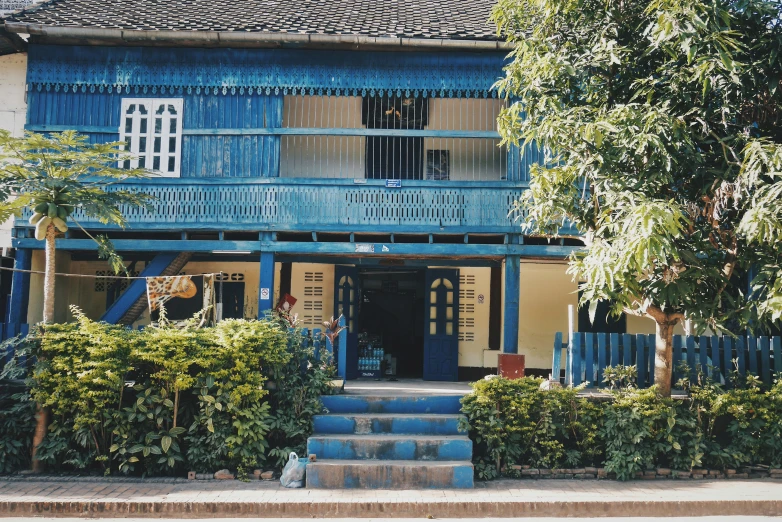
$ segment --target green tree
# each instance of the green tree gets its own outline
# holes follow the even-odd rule
[[[20,138],[12,137],[8,132],[0,130],[0,222],[27,209],[33,212],[29,222],[36,226],[35,239],[45,240],[45,266],[43,323],[52,323],[54,318],[55,274],[55,239],[58,233],[67,232],[69,222],[73,222],[91,238],[74,217],[79,214],[105,223],[124,227],[125,221],[121,211],[121,205],[149,206],[150,198],[146,195],[135,191],[116,189],[112,186],[126,179],[146,177],[146,171],[138,169],[120,169],[118,164],[130,155],[122,150],[123,143],[89,144],[86,137],[70,131],[48,135],[29,133]],[[99,257],[107,259],[117,274],[124,269],[124,265],[105,235],[92,238],[97,242]],[[43,438],[47,423],[45,410],[38,414],[38,424],[33,445],[33,452]],[[39,467],[39,461],[33,459],[34,468]]]
[[[113,189],[113,185],[126,179],[146,177],[146,171],[139,169],[121,169],[118,164],[130,155],[121,149],[123,143],[89,144],[86,137],[70,131],[48,135],[28,133],[22,138],[12,137],[8,132],[0,130],[0,222],[28,208],[33,213],[29,222],[35,226],[35,238],[46,241],[43,323],[50,323],[54,320],[55,260],[55,241],[58,231],[63,233],[68,230],[69,222],[73,222],[89,235],[76,220],[73,213],[80,211],[84,217],[95,219],[104,224],[112,224],[124,227],[126,222],[119,208],[123,205],[148,207],[151,198],[137,191]],[[117,274],[124,270],[121,258],[116,254],[107,238],[99,236],[95,238],[100,256],[107,259]]]
[[[598,301],[611,301],[613,314],[626,313],[649,317],[657,323],[655,378],[661,394],[670,395],[673,326],[688,318],[698,330],[730,331],[751,324],[757,326],[780,320],[782,311],[782,145],[780,93],[782,34],[779,3],[765,0],[630,0],[602,2],[586,0],[500,0],[492,15],[500,30],[515,47],[499,88],[511,101],[497,122],[504,140],[516,144],[536,143],[545,145],[547,163],[532,167],[530,189],[516,207],[529,232],[555,236],[565,221],[573,223],[584,236],[587,248],[571,257],[569,272],[582,283],[583,305],[589,305],[593,318]]]

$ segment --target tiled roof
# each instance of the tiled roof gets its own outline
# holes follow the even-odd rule
[[[8,21],[35,25],[103,29],[162,31],[227,31],[261,33],[313,34],[353,36],[458,40],[496,40],[494,25],[488,21],[492,7],[497,0],[198,0],[50,0],[40,5],[11,16]]]

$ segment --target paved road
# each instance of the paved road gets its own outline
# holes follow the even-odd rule
[[[86,480],[37,477],[33,479],[0,479],[0,516],[98,516],[135,517],[139,516],[205,518],[214,517],[264,517],[363,518],[408,517],[412,518],[485,517],[620,516],[630,517],[653,514],[659,516],[710,516],[782,515],[782,479],[684,481],[668,480],[621,482],[601,480],[501,480],[484,483],[472,490],[338,490],[284,489],[276,482],[128,480],[100,479]]]
[[[688,522],[694,519],[690,517],[633,518],[629,519],[622,517],[620,518],[545,518],[540,520],[547,522],[617,522],[621,521],[638,522]],[[768,522],[776,519],[772,517],[698,517],[697,522],[734,522],[738,520],[745,522]],[[313,519],[282,518],[276,519],[266,518],[262,519],[242,518],[237,519],[222,518],[218,519],[198,519],[203,521],[212,520],[219,522],[250,522],[254,521],[263,522],[309,522]],[[62,522],[63,518],[0,518],[0,522]],[[388,522],[389,519],[367,518],[345,518],[341,519],[329,519],[330,522]],[[481,522],[506,522],[510,520],[523,520],[521,519],[508,519],[484,518]],[[420,522],[425,519],[415,518],[417,519],[393,519],[394,522]],[[122,519],[122,522],[150,522],[150,519]],[[153,519],[159,522],[169,522],[178,521],[183,519]],[[443,521],[462,522],[466,519],[436,519]]]

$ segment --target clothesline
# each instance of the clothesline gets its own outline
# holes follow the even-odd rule
[[[145,279],[143,280],[149,279],[152,277],[132,276],[120,276],[104,275],[82,274],[73,274],[56,272],[54,276],[71,277],[93,278],[110,279],[120,279],[124,280]],[[45,275],[45,271],[39,271],[20,269],[8,267],[0,267],[0,270],[25,273]],[[222,272],[212,273],[186,274],[188,277],[211,276],[221,275],[226,273],[221,271]],[[157,277],[177,277],[177,275],[171,276],[154,276]]]

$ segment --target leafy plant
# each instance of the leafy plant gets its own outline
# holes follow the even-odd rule
[[[332,369],[315,355],[310,342],[274,321],[225,320],[210,328],[200,328],[198,318],[175,325],[164,320],[139,332],[90,320],[74,307],[75,323],[41,326],[25,340],[40,356],[30,383],[34,398],[52,410],[53,422],[39,450],[40,458],[58,468],[101,469],[106,473],[129,473],[147,475],[167,475],[181,473],[184,468],[205,472],[228,467],[243,473],[265,462],[271,438],[276,447],[294,445],[298,450],[312,431],[312,416],[321,411],[320,394],[328,392]],[[272,395],[266,381],[271,376],[276,382]]]
[[[782,466],[782,423],[782,383],[777,382],[765,392],[755,381],[727,390],[702,375],[684,387],[689,391],[689,397],[673,399],[661,396],[656,388],[638,389],[625,383],[634,376],[633,367],[614,367],[606,378],[615,384],[609,400],[591,400],[579,395],[579,388],[540,390],[537,379],[507,380],[499,377],[473,383],[473,392],[464,397],[462,411],[467,418],[462,424],[474,442],[474,466],[479,479],[492,479],[504,473],[510,475],[514,464],[545,468],[600,466],[619,480],[628,480],[649,468],[664,467],[682,470],[704,467],[721,469],[755,465]]]
[[[281,469],[292,451],[301,455],[305,454],[307,439],[313,430],[313,416],[323,413],[323,407],[320,397],[334,392],[330,383],[336,373],[333,363],[326,350],[317,353],[310,338],[303,338],[301,330],[294,330],[291,334],[289,346],[290,359],[282,366],[273,371],[270,378],[272,383],[270,396],[271,414],[269,421],[270,431],[268,435],[269,444],[268,461],[271,465]]]
[[[555,388],[547,391],[540,390],[541,379],[531,378],[512,380],[497,377],[473,383],[473,392],[462,399],[462,411],[467,418],[462,423],[462,429],[468,429],[474,444],[474,462],[478,478],[491,480],[513,464],[526,464],[536,467],[552,468],[577,465],[583,463],[599,462],[602,454],[602,443],[599,436],[598,427],[601,414],[599,407],[578,396],[578,389]]]
[[[5,361],[0,372],[0,473],[12,473],[29,467],[30,463],[32,436],[35,425],[35,403],[31,400],[29,392],[23,383],[29,372],[27,356],[29,352],[17,337],[0,344],[0,361]]]

